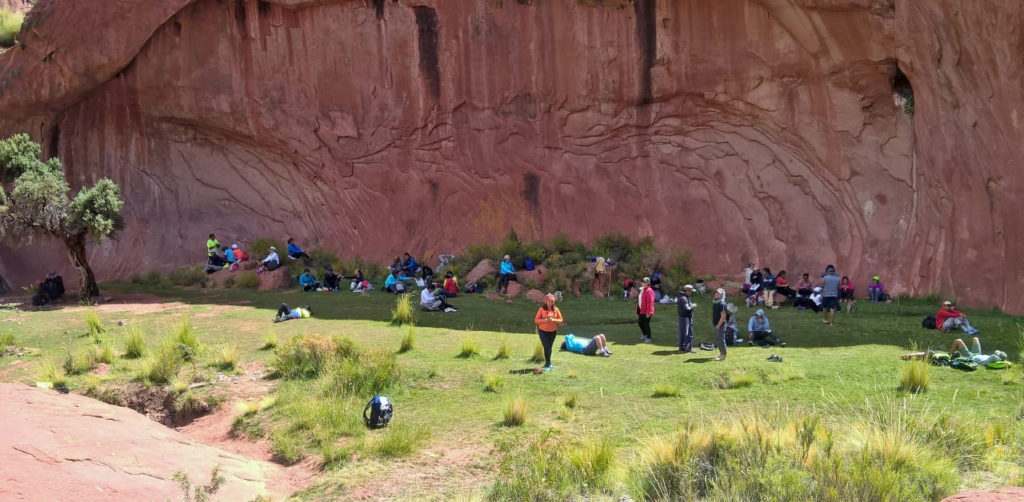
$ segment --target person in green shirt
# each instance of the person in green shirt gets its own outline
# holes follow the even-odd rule
[[[220,242],[216,239],[215,234],[211,233],[208,239],[206,244],[209,256],[217,254],[220,247]]]

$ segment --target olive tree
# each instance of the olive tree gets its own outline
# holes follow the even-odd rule
[[[71,262],[81,273],[81,296],[83,300],[99,295],[99,288],[86,256],[86,244],[89,237],[100,239],[111,236],[123,226],[123,218],[120,212],[123,205],[118,185],[108,178],[102,178],[92,186],[82,188],[73,199],[69,199],[70,188],[66,181],[61,162],[56,157],[44,161],[40,159],[41,147],[24,134],[18,134],[0,141],[0,240],[16,246],[29,242],[37,235],[52,236],[62,241],[67,248]]]

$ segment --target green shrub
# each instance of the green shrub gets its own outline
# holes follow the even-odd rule
[[[311,264],[318,268],[322,268],[329,265],[336,271],[340,269],[341,261],[339,257],[333,253],[318,247],[308,251],[311,258]]]
[[[174,408],[177,413],[181,415],[194,415],[204,413],[210,406],[200,397],[190,390],[185,390],[174,399]]]
[[[274,458],[278,461],[286,465],[291,465],[299,461],[304,455],[303,441],[301,437],[297,432],[279,431],[275,431],[271,436],[271,451]]]
[[[173,340],[176,345],[182,359],[187,362],[193,361],[198,355],[200,344],[198,340],[197,335],[188,318],[184,318],[179,323]]]
[[[108,341],[104,341],[101,345],[99,357],[99,361],[108,365],[113,363],[115,356],[111,343]]]
[[[230,275],[223,281],[222,286],[226,289],[230,289],[236,286],[236,276],[234,275]]]
[[[371,396],[398,387],[402,379],[402,370],[393,352],[377,349],[360,353],[355,357],[340,358],[330,366],[324,380],[326,386],[325,391],[329,396]]]
[[[560,232],[551,239],[550,247],[553,253],[558,253],[563,255],[570,254],[575,254],[581,256],[586,254],[586,247],[582,242],[572,240],[564,232]]]
[[[177,375],[183,363],[181,352],[177,344],[172,340],[166,340],[160,346],[155,354],[144,360],[139,370],[139,379],[151,383],[165,383],[169,381]]]
[[[51,382],[55,388],[66,388],[67,380],[65,372],[51,359],[43,359],[40,362],[36,372],[36,378],[42,382]]]
[[[350,339],[340,337],[330,338],[323,335],[299,335],[288,340],[277,348],[272,366],[277,374],[287,379],[305,379],[317,377],[324,371],[331,362],[340,358],[355,357],[359,354]]]
[[[415,339],[415,329],[414,324],[407,324],[408,328],[406,333],[401,340],[399,349],[398,350],[399,353],[405,353],[410,351],[414,349],[416,344]]]
[[[614,451],[607,441],[588,438],[584,441],[572,441],[558,435],[553,431],[546,431],[538,437],[525,439],[517,437],[499,441],[498,450],[502,453],[495,482],[489,497],[496,500],[527,500],[538,501],[619,499],[611,494]]]
[[[193,265],[180,268],[169,273],[167,277],[171,284],[183,287],[191,287],[195,286],[205,288],[210,282],[209,276],[201,265]]]
[[[63,364],[64,372],[69,375],[78,375],[87,373],[97,368],[99,364],[99,358],[95,348],[91,347],[87,347],[81,351],[67,354]]]
[[[540,363],[545,362],[544,352],[544,348],[542,344],[538,341],[535,347],[533,354],[529,360],[529,362]]]
[[[264,334],[263,339],[264,343],[260,350],[270,350],[275,348],[278,346],[279,342],[276,332],[272,331],[269,331]]]
[[[504,380],[501,376],[494,374],[487,374],[484,378],[484,391],[489,392],[498,393],[504,384]]]
[[[676,397],[680,394],[681,390],[678,385],[672,384],[662,383],[664,384],[655,384],[653,396],[654,397],[658,398],[663,397]]]
[[[524,399],[520,396],[514,398],[507,403],[503,416],[502,425],[508,427],[514,427],[524,425],[528,418],[528,414],[527,405]]]
[[[185,379],[176,376],[168,379],[168,388],[173,394],[178,395],[188,391],[190,386],[189,382]]]
[[[495,360],[506,359],[510,359],[510,350],[507,341],[507,337],[502,336],[498,349],[494,357]]]
[[[239,348],[237,342],[230,342],[222,346],[219,352],[218,359],[216,363],[220,369],[228,371],[233,371],[238,367],[239,359]]]
[[[135,359],[144,356],[146,352],[146,345],[145,334],[140,324],[132,323],[125,328],[126,337],[125,338],[125,350],[124,357],[128,359]]]
[[[468,338],[463,341],[460,350],[456,357],[463,358],[469,358],[475,355],[479,354],[479,348],[476,342],[472,338]]]
[[[13,334],[9,333],[0,333],[0,347],[13,346],[17,345],[16,339]]]
[[[429,439],[430,435],[429,431],[424,428],[405,425],[400,423],[387,428],[369,444],[368,450],[374,455],[381,458],[397,458],[409,456],[417,450],[419,446]]]
[[[395,307],[392,311],[391,325],[411,324],[414,322],[415,310],[413,303],[413,296],[410,292],[404,294],[396,295],[396,300]]]
[[[23,14],[17,13],[4,8],[0,8],[0,48],[10,47],[15,43],[22,26],[24,18]]]
[[[286,246],[279,240],[271,238],[259,238],[252,242],[250,246],[250,257],[255,260],[261,260],[269,254],[269,248],[272,246],[278,250],[279,256],[283,257],[282,263],[289,260],[285,256],[287,252]]]
[[[239,288],[253,290],[258,289],[260,282],[259,277],[254,271],[245,271],[238,273],[235,282],[235,286]]]
[[[930,363],[925,360],[912,360],[903,364],[900,370],[898,390],[913,393],[918,393],[928,390],[930,383]]]

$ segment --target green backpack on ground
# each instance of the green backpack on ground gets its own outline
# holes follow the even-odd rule
[[[978,363],[974,362],[969,359],[961,357],[957,357],[951,361],[950,366],[953,368],[958,369],[964,371],[974,371],[978,369]]]
[[[941,366],[949,366],[952,360],[950,354],[946,352],[937,351],[929,351],[929,360],[932,365]]]

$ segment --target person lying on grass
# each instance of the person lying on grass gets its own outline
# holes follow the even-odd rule
[[[295,309],[290,309],[286,303],[282,303],[277,312],[274,318],[274,322],[281,322],[293,319],[308,318],[312,316],[312,310],[307,306],[301,306]]]
[[[1007,367],[1011,364],[1007,361],[1007,355],[1004,351],[996,350],[991,354],[987,355],[982,352],[980,341],[978,337],[972,338],[972,346],[969,350],[962,339],[956,339],[951,346],[950,353],[957,356],[966,358],[980,365],[995,368],[1002,368]]]
[[[578,337],[572,334],[568,334],[564,336],[564,340],[560,346],[560,349],[584,355],[599,355],[605,357],[609,357],[612,353],[607,347],[607,342],[604,334],[598,334],[591,339]]]

